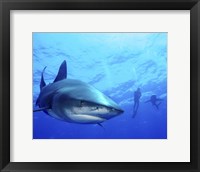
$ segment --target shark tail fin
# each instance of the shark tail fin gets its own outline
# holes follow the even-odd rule
[[[42,72],[40,84],[40,89],[41,91],[43,87],[47,85],[46,84],[44,80],[43,74],[46,68],[47,67],[45,67]]]
[[[55,82],[62,80],[67,78],[67,64],[65,59],[60,66],[58,73],[54,81]]]

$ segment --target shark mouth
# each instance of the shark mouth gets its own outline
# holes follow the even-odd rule
[[[72,109],[71,110],[74,115],[80,115],[78,114],[93,116],[101,118],[106,120],[119,115],[124,112],[122,111],[124,110],[113,108],[114,107],[110,107],[98,104],[85,101],[86,102],[81,101],[80,106],[76,106],[72,107]]]

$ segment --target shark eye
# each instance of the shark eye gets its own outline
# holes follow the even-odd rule
[[[90,110],[98,110],[99,108],[100,107],[95,107]]]
[[[83,106],[85,102],[81,100],[80,103],[80,107],[82,107]]]

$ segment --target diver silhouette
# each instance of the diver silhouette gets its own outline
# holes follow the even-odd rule
[[[141,96],[141,92],[139,87],[134,93],[134,104],[133,117],[132,115],[133,119],[136,115],[139,107],[139,101]]]
[[[157,96],[156,95],[152,95],[150,99],[151,100],[146,101],[145,103],[151,102],[153,106],[155,106],[159,111],[159,106],[161,103],[162,99],[157,98]]]

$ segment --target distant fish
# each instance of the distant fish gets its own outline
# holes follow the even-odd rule
[[[43,111],[47,114],[57,119],[72,123],[91,124],[99,124],[116,116],[120,115],[123,111],[114,101],[92,86],[88,84],[78,80],[67,79],[67,65],[64,60],[60,67],[57,75],[53,83],[46,85],[43,75],[44,71],[45,71],[46,67],[44,69],[41,76],[40,89],[40,93],[38,98],[36,104],[40,108],[33,111],[35,112],[39,111]]]

